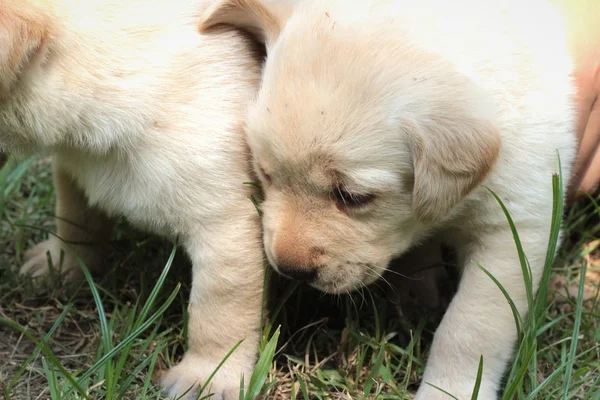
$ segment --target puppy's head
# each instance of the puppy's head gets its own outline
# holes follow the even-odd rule
[[[266,43],[268,53],[262,87],[256,101],[250,108],[247,128],[257,173],[265,189],[264,214],[264,243],[269,260],[278,271],[329,292],[344,292],[372,282],[382,274],[392,259],[402,254],[432,228],[455,214],[462,199],[481,183],[496,160],[499,150],[499,137],[493,126],[494,108],[476,85],[441,57],[420,45],[418,40],[385,15],[360,4],[348,8],[348,2],[332,2],[328,9],[301,1],[295,10],[266,8],[257,0],[222,0],[207,11],[204,28],[221,23],[233,24],[248,30]]]

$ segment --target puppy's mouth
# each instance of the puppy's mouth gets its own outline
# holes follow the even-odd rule
[[[323,292],[330,294],[347,294],[357,290],[364,285],[360,282],[355,283],[347,282],[316,281],[314,281],[309,285]]]
[[[387,269],[387,264],[383,268],[379,265],[369,262],[344,261],[340,262],[332,259],[333,264],[323,264],[308,266],[280,265],[276,262],[276,258],[271,252],[267,251],[266,256],[272,268],[280,275],[286,278],[307,284],[323,292],[331,294],[344,294],[359,290],[364,287],[373,283],[378,280]]]
[[[356,291],[376,281],[380,278],[383,271],[379,272],[375,268],[364,266],[356,268],[356,266],[341,268],[325,268],[319,271],[315,278],[309,284],[313,287],[328,294],[345,294]]]
[[[348,293],[358,289],[370,283],[354,277],[350,277],[342,272],[331,272],[327,267],[307,269],[297,269],[277,266],[275,263],[271,263],[271,267],[280,275],[286,278],[307,284],[323,292],[331,294],[337,294]]]
[[[319,280],[319,271],[316,269],[287,269],[283,272],[274,267],[275,270],[281,275],[289,279],[290,279],[306,283],[312,286],[314,282]]]

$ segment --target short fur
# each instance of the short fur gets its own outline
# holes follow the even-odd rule
[[[109,239],[115,218],[123,216],[136,226],[174,239],[178,237],[193,262],[193,279],[189,305],[188,350],[182,362],[167,372],[162,381],[169,395],[182,394],[195,385],[203,384],[230,349],[240,340],[245,340],[210,382],[216,398],[238,398],[241,373],[248,379],[254,366],[260,321],[264,265],[258,213],[249,199],[250,187],[243,183],[252,179],[243,125],[244,110],[258,89],[261,56],[245,33],[228,28],[205,34],[199,32],[200,17],[211,2],[207,0],[2,0],[0,10],[0,150],[19,155],[40,151],[53,154],[57,202],[57,235],[30,250],[21,271],[37,277],[48,274],[47,252],[57,264],[62,250],[67,253],[61,268],[71,278],[81,273],[72,252],[77,252],[90,268],[103,269],[101,244]],[[67,247],[62,241],[77,243]]]
[[[546,253],[552,212],[552,174],[558,172],[559,153],[564,177],[570,176],[576,148],[572,72],[562,19],[544,0],[519,1],[439,0],[303,0],[283,15],[267,6],[259,12],[255,0],[221,0],[212,10],[238,9],[228,17],[221,11],[217,22],[246,27],[269,38],[262,87],[249,112],[247,129],[257,171],[265,187],[264,240],[268,259],[282,273],[310,269],[313,286],[331,292],[344,292],[372,282],[382,274],[392,260],[429,237],[442,238],[458,248],[462,270],[461,284],[435,335],[423,380],[450,392],[461,400],[470,399],[481,355],[484,361],[479,399],[497,399],[503,373],[512,355],[516,332],[512,311],[498,287],[477,265],[483,265],[505,287],[522,315],[527,312],[526,292],[513,237],[502,210],[488,189],[494,191],[506,205],[519,231],[537,289]],[[415,399],[433,400],[450,398],[428,384],[422,384]],[[271,20],[281,21],[273,31]],[[244,17],[239,8],[249,10]]]

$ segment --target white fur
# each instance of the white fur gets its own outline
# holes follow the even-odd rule
[[[531,267],[536,291],[546,254],[552,209],[552,174],[557,172],[560,153],[563,177],[569,178],[576,148],[572,72],[563,24],[557,13],[545,1],[411,0],[304,0],[285,12],[256,4],[255,0],[223,0],[214,6],[205,26],[226,22],[247,29],[266,41],[268,53],[261,90],[249,113],[248,132],[257,170],[265,186],[264,239],[268,258],[284,273],[291,268],[317,271],[313,285],[326,291],[343,292],[371,282],[384,271],[390,260],[431,236],[442,236],[458,248],[462,265],[461,285],[436,333],[423,381],[444,389],[462,400],[470,399],[481,355],[484,360],[480,400],[497,399],[502,377],[514,350],[516,331],[512,311],[500,290],[476,265],[481,264],[504,285],[523,317],[527,312],[526,291],[513,238],[503,212],[488,189],[495,191],[507,207],[518,229]],[[376,196],[361,206],[346,206],[335,195],[341,185],[345,191]],[[449,398],[430,385],[422,384],[415,399],[432,400]]]
[[[248,198],[251,188],[243,184],[251,178],[242,114],[258,88],[260,55],[253,50],[253,44],[244,34],[230,29],[206,34],[199,33],[200,17],[210,2],[206,0],[114,0],[8,0],[1,3],[0,74],[0,149],[20,155],[42,150],[53,155],[57,196],[58,236],[66,241],[100,243],[109,239],[113,217],[124,216],[137,227],[180,240],[193,262],[193,278],[190,302],[189,349],[182,362],[162,378],[169,395],[182,394],[193,385],[201,385],[231,348],[241,339],[246,339],[211,382],[216,398],[237,398],[242,372],[248,381],[255,361],[261,310],[263,266],[259,216]],[[46,251],[58,262],[61,249],[67,250],[62,272],[74,277],[79,271],[74,256],[61,240],[52,238],[31,250],[21,271],[38,276],[47,274]],[[102,250],[96,245],[72,246],[90,267],[102,268]]]

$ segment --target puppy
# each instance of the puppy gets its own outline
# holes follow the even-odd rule
[[[372,282],[382,274],[390,261],[429,237],[439,237],[457,250],[462,273],[459,287],[435,335],[417,400],[450,399],[432,384],[463,400],[471,398],[481,356],[484,364],[479,399],[497,399],[503,374],[512,355],[517,335],[513,313],[500,289],[477,265],[485,267],[506,289],[523,317],[527,311],[527,296],[515,243],[505,215],[489,189],[499,196],[512,215],[529,261],[536,290],[544,266],[552,215],[552,174],[559,172],[558,154],[564,176],[569,178],[576,149],[572,69],[561,18],[550,5],[540,0],[523,3],[511,0],[493,2],[426,0],[304,0],[291,7],[274,8],[254,0],[219,0],[209,10],[202,29],[225,23],[245,28],[266,44],[268,54],[259,95],[249,110],[247,130],[257,173],[265,189],[263,239],[268,259],[281,274],[306,281],[327,292],[342,293]]]
[[[229,29],[209,34],[199,33],[200,18],[211,0],[90,0],[81,2],[68,0],[3,0],[0,5],[0,150],[19,155],[40,151],[52,154],[56,192],[57,238],[53,237],[30,250],[21,271],[36,277],[48,274],[47,252],[58,266],[61,251],[66,252],[61,271],[71,278],[80,273],[76,252],[90,268],[102,269],[102,254],[97,244],[110,238],[114,217],[124,216],[137,227],[180,241],[193,263],[192,286],[189,307],[188,350],[182,361],[165,375],[162,382],[168,395],[182,395],[192,387],[202,385],[232,347],[240,340],[245,340],[211,381],[214,398],[238,398],[241,373],[248,379],[255,363],[260,318],[264,263],[260,231],[260,221],[244,182],[251,180],[247,146],[243,129],[244,109],[259,88],[261,52],[247,34]]]

